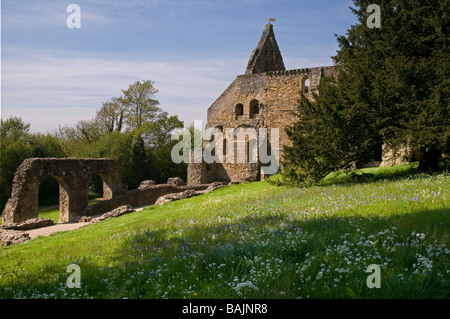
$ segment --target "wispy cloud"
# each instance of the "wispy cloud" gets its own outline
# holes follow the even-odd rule
[[[313,1],[297,0],[96,0],[57,1],[52,0],[2,0],[2,117],[19,116],[30,123],[33,131],[51,130],[61,124],[73,124],[82,119],[91,119],[104,100],[117,96],[136,80],[153,80],[159,91],[157,96],[163,109],[177,115],[188,124],[196,119],[206,120],[206,110],[234,79],[236,75],[244,73],[248,58],[258,41],[267,18],[277,17],[276,35],[287,69],[329,65],[337,47],[333,33],[342,34],[352,22],[347,8],[351,1],[319,0]],[[66,25],[68,14],[65,9],[71,2],[81,6],[81,29],[69,29]]]
[[[67,12],[67,7],[71,2],[52,1],[44,0],[37,1],[32,4],[28,2],[18,1],[2,1],[2,28],[5,28],[7,32],[20,31],[35,32],[45,30],[45,32],[54,31],[62,31],[66,26],[66,22],[71,12]],[[100,7],[96,7],[86,3],[81,9],[81,16],[83,24],[96,27],[111,25],[112,23],[110,6]]]
[[[47,55],[33,57],[25,62],[21,59],[8,59],[8,63],[3,63],[2,117],[21,116],[24,120],[32,123],[32,131],[45,131],[66,124],[71,125],[82,119],[91,119],[103,101],[121,94],[121,90],[126,88],[135,81],[152,80],[160,91],[157,95],[163,109],[173,115],[177,115],[188,124],[196,119],[206,120],[206,110],[240,71],[236,67],[243,61],[207,60],[193,60],[180,62],[168,61],[160,61],[101,59],[77,58],[66,59]]]

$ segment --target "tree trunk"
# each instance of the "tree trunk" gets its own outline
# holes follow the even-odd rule
[[[439,159],[441,158],[442,152],[442,151],[437,149],[433,146],[428,149],[425,147],[421,147],[420,150],[420,156],[419,163],[418,172],[422,173],[423,172],[435,172],[440,170],[439,165]]]

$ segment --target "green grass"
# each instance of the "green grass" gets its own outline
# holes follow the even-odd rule
[[[410,176],[416,173],[419,163],[415,162],[410,164],[398,165],[391,167],[382,167],[364,168],[348,172],[344,171],[340,172],[331,172],[318,183],[319,186],[333,185],[338,184],[345,184],[357,182],[370,182],[383,179],[396,179]],[[277,174],[268,178],[267,181],[275,185],[283,185],[283,178],[281,174]],[[441,166],[450,167],[446,161],[443,161]]]
[[[39,217],[44,218],[48,218],[53,220],[55,224],[59,222],[59,208],[51,208],[49,209],[43,209],[39,211],[38,216]],[[0,225],[2,224],[2,220],[0,217]]]
[[[51,209],[40,210],[38,216],[42,218],[48,218],[53,220],[55,224],[59,222],[59,208],[53,208]]]
[[[339,184],[302,188],[277,187],[265,182],[248,183],[226,187],[204,195],[157,206],[68,232],[54,234],[17,245],[0,248],[0,298],[275,298],[450,298],[449,282],[450,256],[449,244],[450,208],[450,173],[428,175],[407,175],[402,178],[380,179],[372,182]],[[66,286],[67,266],[73,262],[81,268],[81,289],[71,289]],[[368,289],[366,282],[368,275],[366,268],[372,264],[380,265],[381,272],[381,288]]]
[[[59,217],[60,211],[59,213],[59,208],[50,208],[48,209],[43,209],[39,211],[38,216],[42,218],[46,218],[51,219],[53,220],[55,224],[58,223],[59,223]],[[88,203],[88,207],[89,206],[93,205],[99,202],[97,201],[92,201]]]
[[[398,165],[391,167],[376,167],[359,169],[354,171],[341,173],[337,173],[333,172],[327,175],[319,184],[323,186],[327,185],[336,184],[342,184],[356,182],[369,182],[384,179],[396,179],[413,175],[417,170],[419,162],[414,162],[416,163],[402,165]]]

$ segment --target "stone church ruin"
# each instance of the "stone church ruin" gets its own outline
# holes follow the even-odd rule
[[[155,185],[154,181],[143,181],[138,189],[129,190],[116,162],[111,159],[45,158],[28,158],[17,169],[13,182],[11,197],[7,202],[2,215],[3,224],[0,228],[0,244],[2,240],[1,229],[26,229],[22,227],[42,227],[46,221],[38,221],[36,225],[29,221],[38,219],[39,188],[42,182],[51,176],[59,183],[59,223],[79,221],[82,217],[94,216],[107,213],[124,206],[145,206],[197,195],[212,190],[225,184],[265,179],[262,168],[265,164],[258,155],[258,162],[250,161],[250,149],[254,142],[249,135],[243,140],[238,140],[236,135],[223,134],[220,138],[223,142],[219,144],[223,149],[214,149],[219,154],[226,154],[228,144],[236,145],[236,149],[244,149],[247,155],[244,161],[237,161],[238,152],[234,152],[235,161],[218,162],[194,161],[192,152],[187,172],[187,184],[179,178],[169,179],[166,184]],[[245,73],[238,76],[208,109],[206,129],[216,128],[222,133],[229,129],[255,131],[268,130],[267,155],[278,154],[277,162],[283,155],[283,146],[292,144],[284,129],[298,119],[291,113],[296,111],[301,91],[308,99],[313,100],[313,93],[319,94],[318,90],[321,79],[325,77],[337,77],[338,69],[334,66],[326,66],[286,70],[273,30],[273,26],[269,23],[265,27],[258,45],[251,54]],[[383,146],[383,157],[377,166],[400,164],[411,158],[412,150],[408,148],[397,150],[390,150]],[[88,207],[88,191],[90,180],[99,175],[103,183],[103,201]],[[26,239],[21,232],[4,235],[15,237],[19,242]],[[277,142],[273,143],[271,129],[278,129]],[[28,222],[33,226],[22,225]],[[204,140],[203,147],[209,143]]]
[[[39,188],[42,182],[49,177],[53,177],[59,184],[59,223],[76,222],[90,219],[89,216],[103,216],[92,219],[97,221],[104,220],[106,216],[116,216],[116,210],[126,207],[126,211],[130,211],[131,207],[144,206],[159,204],[202,194],[213,190],[222,187],[222,183],[201,184],[193,186],[189,186],[179,177],[169,178],[166,184],[157,184],[149,180],[143,181],[137,189],[129,190],[117,164],[114,160],[102,158],[30,158],[23,161],[16,171],[13,181],[11,196],[8,200],[2,213],[3,223],[0,227],[0,244],[4,243],[8,244],[22,242],[30,239],[23,231],[53,225],[53,220],[38,217]],[[98,175],[103,180],[103,199],[94,205],[88,206],[88,190],[91,179]]]
[[[11,198],[7,202],[3,214],[3,224],[13,224],[22,222],[38,217],[38,197],[40,185],[46,178],[51,177],[55,178],[59,185],[59,201],[60,213],[59,222],[63,223],[74,220],[88,205],[88,187],[91,180],[96,175],[100,176],[103,182],[103,199],[107,200],[126,193],[128,188],[117,164],[113,159],[89,159],[67,158],[30,158],[25,160],[18,168],[14,177],[13,181]]]
[[[260,41],[250,56],[245,74],[239,75],[208,109],[206,129],[215,127],[223,131],[227,128],[242,129],[251,128],[258,130],[265,127],[269,133],[272,128],[277,128],[279,132],[279,146],[272,142],[269,134],[268,153],[272,150],[276,149],[282,158],[282,146],[291,144],[284,130],[286,126],[290,125],[296,120],[291,112],[296,111],[300,91],[304,93],[309,99],[313,98],[312,92],[318,93],[318,86],[322,77],[337,76],[338,72],[337,67],[331,66],[286,70],[273,30],[273,25],[269,23],[265,25]],[[258,179],[261,171],[262,163],[240,163],[236,160],[232,163],[190,163],[188,167],[188,184],[193,185],[218,181],[226,183]],[[248,138],[244,148],[248,151],[250,142]],[[224,153],[226,152],[224,140]],[[235,143],[238,142],[235,136]]]
[[[273,27],[270,23],[265,25],[262,35],[258,44],[251,54],[245,73],[238,76],[207,110],[207,118],[206,129],[215,128],[224,133],[227,129],[252,129],[256,130],[265,129],[269,132],[274,128],[278,129],[279,135],[276,143],[272,143],[269,133],[267,155],[273,150],[279,154],[279,159],[283,158],[283,146],[290,146],[291,142],[284,129],[298,120],[291,112],[296,112],[301,91],[308,99],[313,100],[313,93],[319,94],[319,83],[323,77],[338,77],[339,69],[335,66],[324,66],[286,70],[280,50],[276,41]],[[249,162],[251,145],[254,141],[249,137],[244,141],[245,145],[236,145],[240,142],[233,135],[235,148],[241,147],[246,150],[247,160],[243,163],[236,160],[232,162],[195,162],[192,158],[188,166],[187,177],[188,185],[194,185],[219,181],[225,183],[257,180],[265,178],[262,168],[264,164],[260,160],[256,163]],[[377,162],[371,163],[370,166],[385,166],[406,163],[415,156],[412,150],[407,147],[394,151],[383,146],[383,157]],[[224,148],[215,150],[225,155],[227,151],[226,146],[230,137],[224,134],[219,138],[223,139],[223,143],[216,143]],[[207,146],[209,141],[203,141],[203,147]]]

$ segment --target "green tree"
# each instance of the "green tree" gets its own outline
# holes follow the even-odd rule
[[[116,132],[105,132],[94,142],[73,149],[73,151],[70,155],[75,157],[84,158],[112,158],[117,162],[124,177],[130,188],[135,184],[135,178],[133,170],[133,156],[132,137],[130,133]]]
[[[140,176],[139,182],[145,179],[152,179],[159,183],[166,182],[167,178],[177,176],[185,179],[185,171],[187,167],[182,164],[175,164],[171,159],[171,149],[176,143],[171,140],[171,131],[177,128],[183,127],[183,122],[178,119],[178,116],[169,116],[167,112],[161,112],[157,120],[153,122],[149,122],[144,124],[138,129],[133,132],[133,155],[135,171],[136,176]]]
[[[140,129],[143,124],[153,122],[158,118],[162,111],[158,106],[159,105],[159,101],[155,99],[155,94],[159,91],[153,86],[154,82],[148,80],[143,82],[137,81],[130,85],[127,90],[122,90],[123,96],[119,97],[118,101],[123,105],[124,109],[125,122],[130,130]]]
[[[175,164],[172,160],[171,156],[171,152],[172,148],[175,143],[171,143],[153,150],[148,153],[150,173],[150,179],[154,180],[158,183],[165,183],[169,177],[179,177],[186,181],[187,175],[187,164],[183,163]]]
[[[355,8],[351,9],[359,21],[347,31],[346,36],[337,36],[339,48],[334,60],[340,71],[337,81],[323,80],[319,86],[320,96],[315,96],[314,103],[301,98],[298,114],[303,124],[297,123],[287,130],[293,141],[293,148],[287,148],[284,165],[286,178],[299,183],[313,183],[332,171],[357,166],[380,157],[380,147],[383,142],[392,149],[407,143],[420,151],[419,171],[431,171],[439,169],[438,161],[449,142],[450,130],[449,76],[450,72],[448,28],[450,24],[448,9],[450,0],[423,2],[415,0],[353,0]],[[366,8],[374,2],[380,6],[381,28],[369,28],[366,23],[369,15]]]
[[[0,142],[0,208],[3,209],[5,204],[11,193],[12,182],[16,171],[18,167],[26,158],[37,157],[65,157],[66,154],[63,148],[62,141],[58,138],[50,134],[32,133],[29,132],[30,124],[26,123],[19,117],[11,117],[6,120],[0,122],[1,139]],[[41,202],[47,202],[50,197],[57,201],[58,195],[58,183],[53,179],[47,179],[42,182],[40,189],[39,198]]]
[[[178,116],[171,116],[160,108],[158,100],[155,99],[155,95],[158,91],[154,86],[154,82],[148,80],[143,82],[137,81],[130,85],[127,90],[122,90],[123,96],[118,98],[119,103],[123,106],[124,114],[124,121],[127,126],[127,132],[131,132],[132,136],[132,165],[134,174],[133,186],[137,186],[142,180],[149,179],[153,179],[160,183],[166,181],[168,177],[179,176],[181,171],[185,170],[184,166],[171,162],[171,147],[175,144],[171,140],[170,132],[174,129],[179,127],[183,127],[183,122],[178,119]]]
[[[125,108],[118,98],[113,97],[108,101],[102,102],[102,106],[96,113],[95,121],[99,124],[100,129],[104,132],[122,131]]]
[[[136,188],[142,180],[153,179],[159,182],[165,182],[169,177],[185,175],[186,166],[176,164],[171,161],[171,149],[174,143],[171,139],[171,132],[174,128],[183,127],[183,122],[179,120],[177,116],[171,116],[159,107],[159,102],[155,99],[155,95],[158,91],[154,86],[154,81],[136,81],[126,90],[122,90],[123,95],[118,98],[113,98],[103,103],[93,119],[80,121],[74,127],[68,126],[60,127],[54,135],[61,139],[64,148],[69,156],[80,157],[109,157],[115,159],[118,163],[130,188]]]
[[[360,0],[354,2],[355,6],[352,10],[360,22],[348,30],[347,36],[337,37],[340,49],[334,60],[342,67],[350,78],[356,77],[364,80],[355,84],[350,88],[341,88],[351,93],[352,103],[363,101],[378,114],[374,124],[383,140],[388,146],[393,147],[408,143],[413,147],[420,149],[420,158],[419,171],[431,171],[439,169],[438,161],[450,136],[450,100],[450,62],[448,58],[450,54],[449,19],[449,0],[436,1],[390,0],[376,1]],[[366,21],[368,17],[367,6],[372,3],[379,3],[381,11],[381,28],[367,28]]]
[[[42,157],[40,158],[48,157],[52,157],[61,158],[67,156],[63,148],[62,141],[56,137],[50,134],[34,133],[29,135],[29,143],[32,149],[32,157]]]
[[[299,120],[286,128],[286,132],[293,145],[284,149],[284,155],[282,163],[285,180],[293,184],[310,185],[316,183],[332,171],[349,170],[376,159],[380,152],[380,138],[372,124],[375,116],[365,104],[351,103],[338,88],[346,82],[346,78],[340,77],[337,82],[332,78],[324,79],[321,84],[320,97],[315,94],[315,101],[310,101],[302,94],[299,102],[298,111],[294,114]]]
[[[23,160],[33,155],[33,149],[29,142],[30,132],[29,134],[30,124],[25,123],[20,117],[10,117],[4,121],[0,119],[0,207],[2,211],[11,193],[11,189],[13,178],[18,166],[23,162]]]
[[[3,209],[11,193],[12,182],[16,171],[19,166],[26,158],[35,157],[65,157],[66,155],[63,149],[61,140],[49,134],[34,133],[30,133],[30,124],[26,123],[19,117],[11,117],[6,120],[0,122],[1,139],[0,144],[0,208]],[[50,197],[55,197],[58,191],[58,183],[54,180],[44,180],[40,188],[40,199],[45,201]]]

